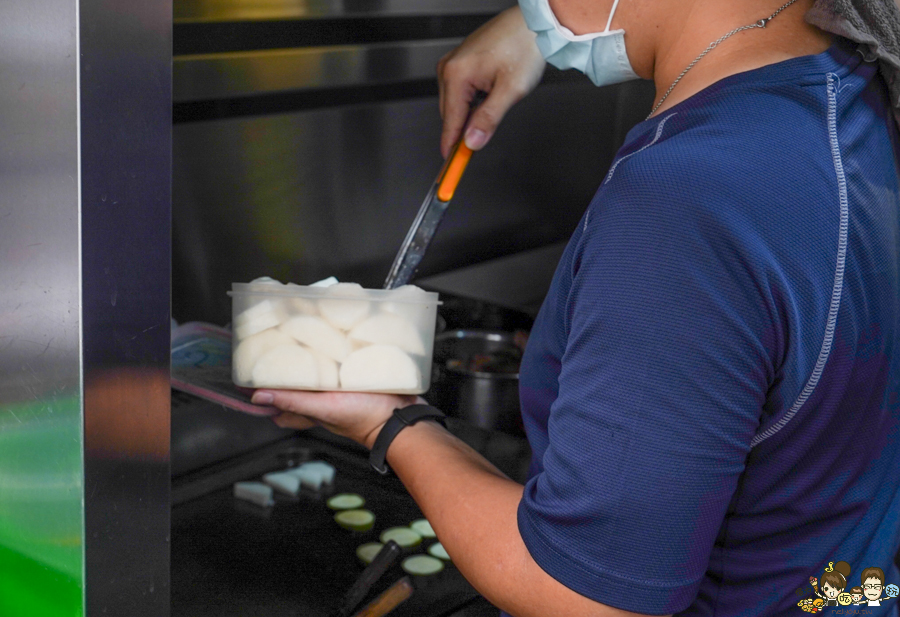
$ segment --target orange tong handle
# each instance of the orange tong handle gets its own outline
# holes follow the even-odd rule
[[[437,198],[443,202],[449,202],[452,198],[459,183],[463,173],[472,155],[472,150],[468,148],[461,139],[457,146],[451,154],[445,170],[440,180],[437,192]]]

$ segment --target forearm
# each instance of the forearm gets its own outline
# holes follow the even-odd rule
[[[593,601],[567,588],[544,572],[532,558],[519,533],[517,522],[517,509],[523,493],[523,486],[509,479],[476,452],[436,424],[424,422],[402,430],[389,448],[387,459],[431,523],[455,564],[476,589],[497,606],[518,617],[557,615],[633,615]]]

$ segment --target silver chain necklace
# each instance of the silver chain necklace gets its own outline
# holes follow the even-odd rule
[[[765,28],[770,21],[787,8],[798,0],[790,0],[778,9],[768,17],[760,20],[752,24],[739,27],[729,32],[710,44],[707,48],[690,63],[675,80],[650,113],[647,118],[648,120],[655,113],[668,97],[687,72],[695,66],[701,59],[725,40],[738,33],[747,30],[757,28]]]

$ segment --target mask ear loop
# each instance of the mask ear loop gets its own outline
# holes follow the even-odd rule
[[[610,31],[611,23],[619,2],[619,0],[614,0],[610,15],[604,32],[605,33]]]

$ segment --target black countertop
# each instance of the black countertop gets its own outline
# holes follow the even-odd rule
[[[422,514],[396,476],[381,476],[369,468],[365,448],[319,429],[301,432],[280,430],[268,421],[180,395],[178,405],[173,405],[173,461],[171,561],[172,617],[184,617],[265,615],[269,617],[304,615],[326,617],[363,569],[355,558],[355,546],[376,539],[379,532],[390,526],[407,525]],[[397,617],[496,617],[499,613],[467,583],[452,564],[436,577],[418,581],[414,596],[390,614]],[[267,509],[232,497],[233,482],[260,479],[262,475],[306,458],[328,461],[338,469],[334,485],[317,492],[303,491],[296,497],[276,494],[276,503]],[[531,452],[525,440],[510,435],[481,429],[450,418],[449,429],[517,481],[523,481]],[[324,500],[334,492],[354,492],[363,495],[376,517],[375,529],[365,533],[350,532],[337,526]],[[368,602],[403,574],[396,564],[369,593]]]

